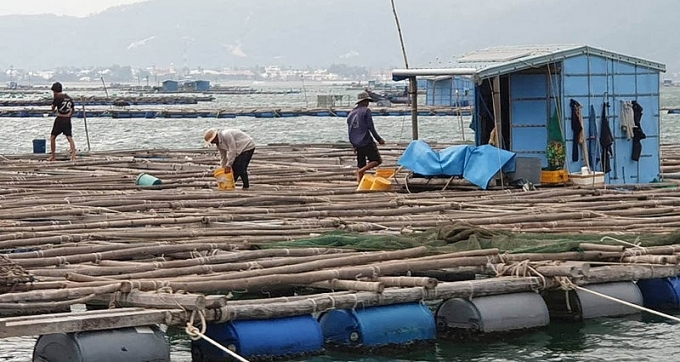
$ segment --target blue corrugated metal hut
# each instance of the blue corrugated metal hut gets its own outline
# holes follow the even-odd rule
[[[471,77],[474,85],[474,109],[471,126],[475,131],[476,145],[487,144],[495,133],[500,147],[516,153],[518,157],[540,158],[542,167],[548,167],[547,149],[549,138],[549,119],[556,115],[565,141],[565,169],[571,173],[576,173],[588,164],[593,171],[605,171],[605,182],[609,184],[632,184],[660,181],[660,73],[665,71],[665,65],[655,62],[583,45],[551,45],[547,46],[520,46],[491,48],[469,53],[457,59],[447,68],[393,69],[393,80],[417,77]],[[623,111],[635,103],[643,110],[637,131],[642,131],[644,138],[634,132],[632,137],[623,126],[631,113]],[[576,101],[579,105],[583,123],[582,140],[576,138],[573,124],[571,106]],[[611,129],[611,147],[606,147],[606,128]],[[639,157],[634,157],[634,149],[641,146]],[[602,153],[603,149],[609,149],[610,153]],[[585,157],[583,144],[589,156]]]
[[[210,83],[209,81],[201,80],[197,80],[195,84],[195,89],[198,91],[209,91],[210,89]]]
[[[184,82],[182,88],[186,91],[196,92],[197,90],[198,92],[205,91],[209,91],[210,89],[210,83],[209,81],[199,80],[195,80],[191,81],[188,81]]]
[[[173,80],[166,80],[162,82],[162,90],[165,92],[178,92],[179,90],[179,84],[177,81]]]
[[[425,104],[429,106],[438,106],[467,107],[473,103],[474,95],[474,83],[470,77],[462,76],[439,76],[426,79],[426,99]]]

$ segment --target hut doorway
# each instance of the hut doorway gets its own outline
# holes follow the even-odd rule
[[[500,148],[507,150],[511,150],[509,99],[509,85],[508,76],[501,76],[499,77],[483,79],[481,85],[477,86],[478,98],[477,114],[479,121],[480,131],[479,133],[478,144],[492,144]]]

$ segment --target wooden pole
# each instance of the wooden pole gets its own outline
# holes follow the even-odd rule
[[[91,150],[90,141],[87,123],[86,113],[85,106],[85,101],[84,97],[81,97],[81,103],[83,116],[85,133],[86,133],[87,145],[88,153]]]

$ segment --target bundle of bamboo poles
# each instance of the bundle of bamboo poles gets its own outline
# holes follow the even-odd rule
[[[0,162],[0,250],[12,264],[25,270],[34,281],[17,279],[0,285],[0,314],[23,314],[59,310],[74,303],[101,303],[149,308],[176,308],[212,311],[212,321],[259,315],[286,315],[295,310],[355,304],[369,305],[399,300],[492,294],[555,287],[554,276],[566,277],[584,283],[678,275],[678,246],[642,248],[625,244],[615,247],[582,243],[583,253],[529,254],[506,254],[494,249],[457,253],[435,254],[429,248],[417,247],[403,250],[363,252],[339,248],[255,249],[271,242],[295,240],[338,230],[387,235],[419,232],[456,221],[491,230],[527,232],[617,235],[663,234],[676,230],[680,222],[679,201],[675,187],[641,186],[637,189],[544,188],[529,192],[516,189],[479,190],[470,186],[410,194],[402,186],[407,170],[402,170],[393,178],[394,192],[357,192],[354,171],[355,156],[348,145],[275,145],[257,148],[250,170],[251,190],[218,191],[211,171],[220,163],[214,150],[151,150],[102,152],[80,157],[76,162],[48,162],[33,155],[4,157]],[[313,294],[303,299],[238,301],[228,297],[244,292],[262,294],[303,287]],[[456,284],[433,279],[428,273],[435,270],[452,274],[482,274],[493,278]],[[392,145],[381,150],[386,167],[393,167],[406,145]],[[678,161],[672,147],[664,146],[664,175],[673,176]],[[138,173],[149,173],[163,180],[162,185],[143,188],[134,184]]]

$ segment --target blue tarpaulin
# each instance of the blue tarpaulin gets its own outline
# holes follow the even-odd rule
[[[417,174],[427,177],[443,177],[460,176],[482,189],[486,189],[492,177],[499,171],[514,172],[515,168],[515,153],[497,148],[490,145],[475,146],[465,145],[452,146],[436,152],[425,141],[417,140],[411,142],[398,161],[398,164]]]

